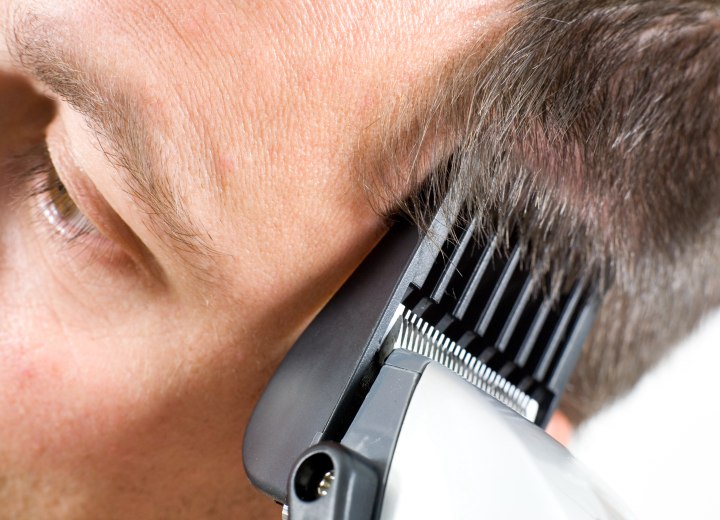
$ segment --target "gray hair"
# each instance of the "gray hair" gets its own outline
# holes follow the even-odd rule
[[[516,230],[522,238],[528,264],[543,278],[550,272],[548,290],[557,291],[569,280],[591,271],[607,294],[598,319],[568,390],[562,408],[576,424],[632,387],[641,375],[661,359],[671,344],[688,332],[705,312],[720,302],[720,2],[665,0],[525,0],[516,8],[506,32],[491,46],[486,41],[458,56],[427,85],[424,104],[411,100],[384,135],[383,147],[365,180],[374,201],[386,214],[402,208],[423,224],[435,202],[446,195],[448,186],[459,186],[486,233],[507,236]]]

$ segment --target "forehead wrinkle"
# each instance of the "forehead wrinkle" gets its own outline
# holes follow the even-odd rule
[[[111,148],[102,150],[114,164],[127,174],[123,176],[127,191],[140,205],[148,215],[147,225],[159,238],[168,237],[174,250],[193,255],[213,256],[217,253],[212,246],[212,238],[203,227],[193,223],[175,184],[171,182],[169,175],[157,175],[171,170],[162,159],[160,147],[146,122],[141,98],[129,88],[121,84],[118,77],[109,82],[99,74],[97,69],[63,47],[66,39],[50,23],[34,13],[27,12],[15,17],[12,33],[8,35],[8,45],[16,62],[56,92],[60,97],[89,118],[94,130],[108,142]],[[198,262],[188,262],[196,269]]]

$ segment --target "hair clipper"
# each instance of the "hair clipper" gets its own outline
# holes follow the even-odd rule
[[[315,519],[352,520],[423,518],[612,519],[631,518],[604,489],[587,474],[569,453],[542,430],[556,407],[594,319],[600,296],[588,279],[579,280],[557,299],[539,288],[539,281],[523,268],[521,244],[500,244],[497,237],[481,241],[476,222],[445,206],[440,209],[426,233],[406,222],[397,223],[300,337],[281,364],[258,403],[246,432],[243,455],[246,471],[254,485],[284,505],[283,515],[293,520]]]

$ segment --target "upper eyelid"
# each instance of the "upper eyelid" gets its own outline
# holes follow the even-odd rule
[[[103,195],[97,188],[91,177],[79,167],[77,159],[70,149],[70,144],[64,130],[57,132],[53,132],[53,137],[48,134],[45,139],[45,143],[48,159],[59,179],[65,187],[70,197],[89,221],[101,231],[108,229],[107,220],[112,219],[120,219],[115,210],[108,204]],[[54,134],[60,133],[59,137]]]
[[[121,219],[98,192],[77,198],[77,192],[85,189],[77,186],[81,183],[68,181],[67,176],[61,179],[74,203],[95,232],[91,236],[86,232],[76,232],[54,239],[55,246],[62,244],[61,248],[71,247],[82,253],[74,256],[88,262],[110,257],[119,258],[118,254],[121,250],[126,258],[137,266],[137,272],[142,272],[156,280],[164,283],[165,275],[139,240],[124,224]],[[28,212],[34,226],[53,235],[57,235],[42,213],[43,198],[48,194],[43,193],[42,177],[49,175],[54,167],[49,148],[44,138],[27,146],[12,158],[15,175],[13,204],[16,209],[24,213]],[[78,202],[81,198],[86,202],[92,199],[102,199],[96,201],[95,215],[106,214],[105,222],[98,222],[97,218],[91,219],[87,214],[87,202],[82,208]],[[86,238],[78,240],[81,236]]]
[[[69,241],[73,241],[82,236],[98,232],[97,226],[89,219],[77,203],[65,181],[61,180],[56,168],[52,162],[48,160],[46,175],[40,175],[35,193],[39,209],[56,231]]]

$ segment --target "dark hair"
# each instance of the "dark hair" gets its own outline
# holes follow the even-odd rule
[[[596,274],[607,295],[562,407],[576,424],[633,386],[644,372],[658,362],[671,344],[687,333],[707,310],[720,302],[720,2],[656,0],[528,0],[520,4],[505,33],[490,50],[476,48],[464,53],[441,75],[430,101],[386,135],[385,148],[393,150],[394,163],[385,152],[366,180],[375,199],[385,205],[399,204],[423,222],[428,203],[412,194],[400,203],[408,173],[413,187],[423,179],[432,195],[445,197],[447,185],[460,186],[487,233],[519,231],[528,250],[527,260],[539,274],[552,273],[551,290],[561,287],[566,280],[588,271]],[[427,176],[427,169],[449,160],[449,165]]]

